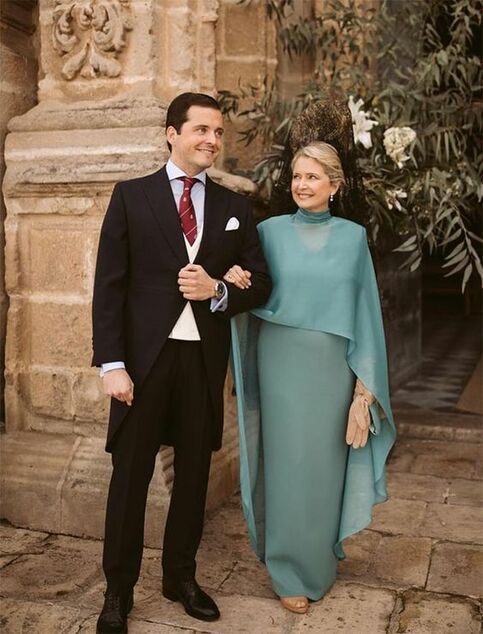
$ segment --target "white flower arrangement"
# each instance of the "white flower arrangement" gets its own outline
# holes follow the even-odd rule
[[[361,109],[364,104],[362,98],[355,102],[352,94],[349,98],[348,105],[352,115],[354,139],[355,143],[360,143],[367,149],[372,146],[372,142],[370,130],[379,123],[375,120],[370,118],[368,113]]]
[[[410,127],[405,126],[403,127],[392,127],[385,130],[383,142],[387,155],[396,163],[399,168],[402,168],[404,163],[411,158],[405,152],[406,148],[416,139],[416,132]]]

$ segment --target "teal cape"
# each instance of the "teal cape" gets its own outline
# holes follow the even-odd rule
[[[329,212],[313,215],[300,209],[296,214],[273,217],[257,225],[273,283],[273,289],[267,305],[232,319],[232,363],[237,395],[240,449],[240,478],[242,505],[249,531],[252,548],[264,562],[264,507],[263,452],[257,370],[257,335],[261,320],[298,328],[331,333],[348,339],[346,360],[350,368],[377,399],[371,407],[371,433],[365,448],[349,449],[343,493],[338,541],[334,546],[334,554],[341,559],[345,557],[342,545],[344,539],[368,526],[371,522],[373,505],[387,500],[385,462],[397,436],[390,405],[385,339],[376,278],[364,228],[348,220],[331,216]]]

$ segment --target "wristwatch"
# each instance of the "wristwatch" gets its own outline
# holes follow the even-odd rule
[[[222,281],[216,279],[214,288],[215,296],[216,299],[220,299],[223,297],[225,290],[225,286]]]

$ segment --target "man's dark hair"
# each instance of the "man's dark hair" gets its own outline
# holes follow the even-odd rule
[[[221,111],[220,106],[214,98],[206,94],[187,92],[179,95],[173,99],[169,106],[167,111],[165,129],[171,126],[180,134],[182,126],[188,119],[188,111],[191,106],[198,106],[217,110]],[[167,142],[168,147],[171,153],[171,144]]]

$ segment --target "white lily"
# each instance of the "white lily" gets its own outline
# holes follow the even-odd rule
[[[362,98],[355,102],[352,94],[349,98],[348,105],[351,112],[353,124],[353,130],[355,143],[361,143],[366,148],[370,148],[372,145],[372,141],[370,132],[372,128],[378,124],[377,120],[370,119],[368,113],[361,109],[364,104]]]

